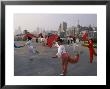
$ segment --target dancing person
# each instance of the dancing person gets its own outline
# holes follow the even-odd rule
[[[61,62],[62,62],[62,74],[59,75],[65,76],[67,74],[67,67],[68,67],[68,63],[72,63],[72,64],[77,63],[79,61],[79,54],[76,55],[74,56],[71,56],[68,54],[68,52],[66,52],[66,50],[65,50],[65,46],[63,45],[63,41],[61,39],[60,40],[58,40],[58,44],[57,47],[58,47],[58,51],[55,57],[52,57],[52,58],[57,58],[57,57],[61,59]],[[58,46],[59,45],[59,46]]]
[[[93,44],[94,44],[93,39],[89,39],[88,42],[89,46],[88,44],[90,58],[90,63],[92,63],[93,59],[93,55],[97,56],[97,55],[94,49]]]
[[[31,53],[39,53],[36,49],[32,44],[32,38],[30,37],[28,37],[28,42],[27,40],[26,45]]]

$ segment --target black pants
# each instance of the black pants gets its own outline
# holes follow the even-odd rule
[[[70,42],[68,39],[68,44],[69,46]]]

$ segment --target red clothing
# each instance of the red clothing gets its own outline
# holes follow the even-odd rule
[[[86,33],[84,33],[82,37],[83,41],[89,40],[88,39],[88,34]]]
[[[63,61],[64,60],[68,60],[69,59],[69,55],[66,51],[65,53],[63,53],[61,57]]]
[[[58,36],[54,34],[52,34],[47,40],[48,47],[52,47],[53,43],[53,42],[57,40]]]
[[[32,34],[27,34],[23,37],[27,38],[25,37],[31,37],[29,38],[36,37]]]
[[[70,57],[68,53],[66,51],[64,54],[63,52],[61,56],[62,62],[62,72],[64,76],[66,75],[67,71],[68,63],[73,63],[71,64],[77,63],[79,59],[79,55],[77,55],[74,57]]]
[[[62,61],[66,61],[73,64],[73,63],[77,63],[79,60],[79,55],[77,55],[73,57],[72,57],[66,52],[67,53],[63,53],[61,59],[62,57]]]
[[[92,63],[93,59],[93,55],[97,55],[96,54],[94,50],[93,43],[94,45],[93,40],[89,40],[88,42],[89,46],[88,45],[89,49],[90,59],[90,63]]]

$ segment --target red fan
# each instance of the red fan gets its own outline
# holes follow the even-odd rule
[[[37,37],[35,36],[34,35],[29,33],[30,34],[26,34],[24,37],[24,38],[28,38],[29,37],[30,38]]]
[[[83,41],[89,40],[88,39],[88,34],[85,32],[82,37]]]
[[[53,44],[54,41],[57,41],[58,35],[54,34],[53,34],[50,36],[49,37],[47,40],[48,47],[50,47],[51,48]]]

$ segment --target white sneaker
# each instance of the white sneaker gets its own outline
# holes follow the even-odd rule
[[[60,74],[60,76],[64,76],[64,74]]]

